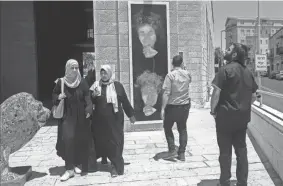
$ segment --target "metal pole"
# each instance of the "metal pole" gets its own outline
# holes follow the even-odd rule
[[[218,72],[219,70],[222,65],[221,63],[222,63],[221,59],[219,62],[218,60]],[[221,32],[221,47],[220,54],[222,54],[222,35],[223,29]]]
[[[223,47],[222,46],[223,46],[222,42],[223,44],[222,33],[225,31],[226,34],[226,30],[221,30],[221,51],[220,50],[222,56],[223,51]],[[219,65],[218,70],[221,66],[222,68],[223,63],[222,65],[222,61],[220,61],[218,65]],[[226,41],[226,40],[225,39],[225,41]]]
[[[257,53],[260,54],[260,31],[261,27],[260,22],[260,1],[258,0],[258,49]],[[261,88],[261,83],[262,85],[261,80],[261,76],[259,71],[257,71],[258,78],[259,88],[260,90]],[[262,106],[262,95],[260,98],[260,106]]]
[[[221,30],[221,52],[223,50],[222,47],[222,34],[223,30]]]

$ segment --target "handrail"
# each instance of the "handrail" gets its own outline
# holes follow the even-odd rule
[[[277,110],[273,109],[273,108],[266,105],[263,105],[259,103],[261,102],[255,101],[252,105],[266,112],[274,117],[275,117],[280,120],[283,121],[283,113]]]
[[[256,92],[267,95],[272,96],[283,99],[283,94],[277,93],[268,92],[268,91],[259,90]]]
[[[263,105],[262,100],[262,96],[260,94],[262,94],[272,96],[274,97],[283,99],[283,94],[277,93],[266,91],[261,90],[257,90],[257,94],[259,94],[258,96],[260,96],[257,99],[258,103],[253,103],[253,105],[257,107],[258,108],[259,108],[270,114],[279,119],[282,121],[283,119],[282,115],[280,114],[282,116],[278,116],[276,113],[268,111],[271,109],[264,108],[267,106]],[[279,110],[278,112],[280,112]]]

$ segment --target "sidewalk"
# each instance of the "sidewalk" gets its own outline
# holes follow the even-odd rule
[[[86,176],[82,177],[78,175],[64,183],[60,182],[60,175],[64,170],[64,161],[56,155],[55,147],[57,127],[43,127],[30,142],[18,151],[10,156],[10,166],[16,166],[31,165],[33,170],[33,176],[24,186],[29,186],[92,185],[125,186],[145,186],[149,185],[176,186],[216,186],[220,171],[218,160],[218,149],[213,118],[209,115],[209,110],[199,109],[191,109],[190,115],[188,121],[188,141],[186,162],[172,162],[163,160],[155,161],[152,157],[157,153],[168,150],[163,131],[139,132],[125,133],[125,148],[124,152],[125,166],[125,175],[115,178],[111,178],[107,168],[101,166],[102,170],[95,173],[90,173]],[[247,139],[249,162],[249,186],[272,186],[274,185],[253,147],[248,137]],[[233,153],[232,179],[235,180],[236,163],[234,154]],[[175,131],[176,140],[176,145],[178,145],[178,138],[177,131]]]

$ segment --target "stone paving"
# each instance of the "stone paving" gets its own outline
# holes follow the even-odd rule
[[[41,128],[31,141],[19,150],[10,156],[10,165],[15,166],[32,165],[33,173],[31,180],[26,183],[25,186],[37,186],[92,185],[125,186],[131,185],[134,186],[160,185],[165,186],[180,186],[184,185],[191,186],[216,186],[216,181],[219,177],[220,170],[218,160],[218,148],[216,139],[214,119],[209,114],[209,110],[195,109],[191,109],[190,115],[188,121],[188,141],[186,162],[175,161],[175,162],[162,160],[156,161],[152,158],[155,154],[167,150],[165,139],[163,131],[135,132],[125,134],[125,148],[124,152],[125,166],[125,175],[115,178],[111,178],[109,172],[107,172],[107,167],[100,166],[101,170],[94,173],[90,173],[86,176],[77,175],[73,178],[63,183],[59,179],[64,170],[64,163],[62,159],[57,156],[55,148],[57,131],[56,126]],[[249,162],[249,186],[270,186],[274,185],[271,179],[254,149],[249,138],[247,138]],[[233,153],[232,179],[235,180],[235,174],[236,166],[235,156]],[[178,145],[178,137],[177,132],[175,129],[176,145]]]

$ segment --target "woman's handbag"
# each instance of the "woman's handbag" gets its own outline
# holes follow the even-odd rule
[[[52,111],[53,117],[57,119],[61,119],[63,117],[64,109],[64,99],[61,99],[58,105],[57,106],[55,105],[53,106]],[[61,79],[61,92],[63,95],[64,91],[64,81],[62,77]]]

